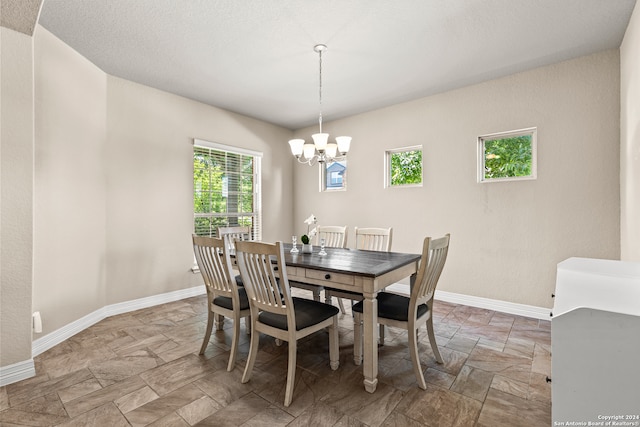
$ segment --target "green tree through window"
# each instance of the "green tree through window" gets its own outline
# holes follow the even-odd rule
[[[217,227],[226,226],[250,226],[254,238],[259,230],[259,204],[256,195],[254,186],[259,173],[259,157],[247,154],[213,149],[208,147],[194,146],[194,233],[203,236],[217,236]]]
[[[535,178],[535,129],[527,129],[527,130],[481,137],[479,139],[481,146],[480,152],[482,157],[482,164],[480,168],[482,172],[481,181],[496,179]]]
[[[406,148],[387,151],[386,155],[388,179],[387,186],[419,185],[422,184],[422,149],[415,147]]]

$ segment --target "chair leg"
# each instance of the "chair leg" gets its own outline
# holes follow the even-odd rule
[[[297,341],[294,336],[290,337],[290,341],[288,343],[289,347],[288,362],[288,370],[286,388],[285,393],[284,406],[286,407],[290,406],[292,399],[294,386],[295,386],[296,359],[297,353]]]
[[[208,317],[207,326],[203,340],[203,342],[199,353],[200,355],[204,354],[205,350],[208,345],[212,330],[214,321],[214,318],[215,314],[211,311],[209,309],[208,313]]]
[[[346,314],[346,312],[342,299],[342,298],[337,297],[339,307],[342,314]]]
[[[437,362],[441,364],[444,363],[441,355],[439,351],[435,337],[433,326],[432,317],[429,317],[426,322],[426,325],[428,333],[430,343]]]
[[[379,324],[379,342],[382,347],[384,345],[385,337],[385,329],[383,324]]]
[[[362,323],[362,317],[361,313],[356,312],[354,315],[354,361],[355,365],[361,365],[362,361],[363,350]]]
[[[245,316],[245,324],[246,334],[249,335],[251,334],[251,316],[247,316],[246,318]]]
[[[409,340],[409,350],[414,370],[414,373],[418,382],[419,387],[426,390],[426,385],[422,371],[419,357],[418,353],[417,336],[417,330],[415,329],[413,324],[409,324],[408,336]]]
[[[320,292],[319,288],[317,288],[312,291],[313,296],[313,300],[319,302],[320,302]]]
[[[241,382],[244,383],[248,382],[250,380],[255,361],[257,357],[257,353],[259,344],[259,333],[255,332],[251,336],[250,348],[248,357],[243,375]],[[252,319],[252,331],[254,331],[255,327],[254,321]]]
[[[215,317],[216,330],[219,331],[223,330],[224,318],[224,316],[222,315],[216,314]]]
[[[337,370],[339,366],[339,344],[338,321],[337,316],[333,316],[333,325],[329,329],[329,335],[330,365],[332,370]]]
[[[234,312],[233,324],[232,341],[229,360],[228,364],[227,371],[232,371],[235,366],[235,363],[237,355],[238,348],[238,344],[240,333],[240,317],[238,311]]]

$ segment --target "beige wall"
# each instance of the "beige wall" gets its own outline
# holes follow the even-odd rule
[[[640,8],[636,5],[622,43],[620,49],[621,85],[621,121],[620,125],[621,139],[620,161],[621,165],[621,259],[628,261],[640,262]]]
[[[192,231],[192,138],[199,138],[263,152],[264,238],[271,240],[291,234],[291,163],[286,142],[292,131],[107,75],[42,27],[38,27],[35,35],[36,151],[34,277],[33,308],[43,314],[43,336],[108,305],[200,285],[200,277],[192,273],[193,258],[190,238]]]
[[[0,126],[1,130],[0,137],[0,366],[7,366],[31,359],[31,317],[33,237],[33,180],[34,144],[33,83],[33,42],[31,36],[1,27],[0,32],[0,49],[2,56],[0,63]]]
[[[200,276],[192,274],[193,256],[191,237],[193,226],[193,137],[201,139],[263,152],[263,239],[270,241],[289,235],[292,221],[291,181],[292,165],[287,142],[291,135],[289,130],[215,108],[115,77],[108,77],[108,133],[106,155],[108,168],[107,203],[107,275],[109,285],[107,303],[111,304],[153,294],[175,290],[200,283]]]
[[[299,235],[305,231],[303,220],[312,212],[322,224],[357,226],[390,226],[394,228],[393,250],[419,252],[423,237],[452,233],[450,254],[438,289],[444,291],[542,307],[551,307],[557,263],[569,257],[619,258],[619,57],[616,49],[375,111],[326,124],[325,129],[333,135],[347,134],[353,137],[348,163],[348,191],[318,194],[318,168],[298,165],[295,169],[294,208],[294,228]],[[476,137],[483,134],[533,127],[538,127],[538,180],[479,184],[476,180]],[[383,161],[385,149],[423,144],[424,160],[424,187],[383,189]],[[314,127],[295,133],[305,138],[315,131]]]
[[[106,281],[105,268],[105,197],[106,174],[104,154],[106,138],[106,75],[94,65],[42,27],[38,26],[34,34],[35,50],[35,127],[36,131],[34,222],[34,283],[33,302],[34,310],[40,311],[43,322],[43,333],[47,334],[104,306]]]

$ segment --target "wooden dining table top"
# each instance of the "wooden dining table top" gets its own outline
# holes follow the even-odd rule
[[[421,258],[420,254],[375,251],[344,248],[325,248],[326,255],[322,256],[318,254],[320,247],[314,245],[313,253],[309,254],[299,252],[295,254],[290,253],[293,244],[284,244],[285,265],[289,266],[316,269],[331,272],[348,274],[373,278],[384,275],[405,265],[416,262]]]

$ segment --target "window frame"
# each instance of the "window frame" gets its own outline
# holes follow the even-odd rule
[[[197,148],[227,153],[235,155],[249,156],[253,157],[252,162],[253,171],[252,176],[252,212],[239,212],[236,214],[227,212],[221,213],[205,213],[195,212],[194,206],[192,206],[193,217],[192,230],[194,234],[198,234],[196,228],[196,219],[200,217],[216,217],[220,218],[239,217],[251,217],[251,237],[256,240],[261,240],[262,236],[262,199],[261,194],[262,190],[261,179],[262,166],[261,166],[263,154],[262,152],[237,147],[199,139],[193,139],[193,147],[192,156],[194,156]],[[209,230],[208,236],[217,235],[217,226],[215,230]],[[192,204],[195,199],[196,188],[192,187],[193,193]],[[192,171],[192,186],[195,178],[195,168]]]
[[[531,127],[527,128],[495,133],[478,136],[477,141],[477,183],[486,183],[533,180],[537,180],[537,127]],[[526,176],[519,176],[495,178],[485,178],[485,162],[486,158],[485,149],[485,142],[515,137],[521,136],[531,136],[531,174]]]
[[[384,159],[384,188],[416,188],[423,187],[424,181],[424,150],[422,145],[410,146],[385,150]],[[400,184],[392,185],[391,180],[393,175],[391,170],[392,164],[392,158],[393,154],[408,152],[412,151],[420,151],[422,155],[421,164],[421,179],[420,183],[404,184]]]

